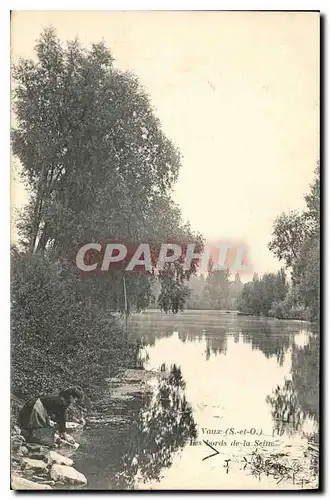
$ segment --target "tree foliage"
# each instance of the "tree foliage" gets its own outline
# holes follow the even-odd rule
[[[30,225],[25,232],[26,242],[34,251],[37,241],[39,249],[45,249],[47,245],[56,249],[60,255],[66,254],[72,245],[79,244],[82,240],[92,241],[114,235],[120,238],[140,237],[139,232],[144,231],[144,223],[157,196],[164,196],[177,178],[180,162],[179,153],[162,132],[159,121],[155,117],[147,96],[136,78],[132,74],[118,71],[114,68],[111,54],[104,44],[93,44],[90,50],[83,49],[77,41],[71,42],[64,49],[52,30],[44,30],[36,46],[37,61],[20,61],[13,71],[15,81],[14,98],[14,108],[18,125],[12,136],[13,151],[22,164],[22,175],[34,195],[30,201],[30,211],[34,215]]]
[[[252,281],[245,284],[238,298],[238,306],[240,311],[245,313],[257,315],[268,315],[271,313],[271,309],[279,302],[284,300],[288,291],[288,285],[284,269],[282,269],[277,273],[266,273],[260,278],[255,274],[253,281]]]
[[[187,303],[187,309],[218,310],[233,310],[237,309],[237,298],[243,287],[243,284],[239,273],[235,274],[234,280],[230,279],[229,269],[212,272],[210,271],[206,276],[202,275],[192,277],[189,282],[189,297]]]
[[[122,364],[134,366],[137,359],[138,347],[123,340],[121,329],[114,317],[110,315],[105,315],[101,307],[86,307],[86,301],[81,295],[74,276],[64,279],[67,270],[64,265],[43,255],[38,252],[31,256],[12,249],[12,314],[11,342],[12,352],[11,361],[12,375],[11,380],[13,393],[23,398],[77,384],[82,386],[88,393],[93,394],[93,385],[102,385],[105,379],[115,373]]]
[[[277,218],[274,223],[272,237],[273,238],[268,247],[275,255],[280,260],[284,260],[286,267],[291,267],[298,257],[299,251],[304,240],[305,239],[307,230],[305,220],[302,214],[292,211],[287,214],[283,213],[279,216]]]
[[[138,351],[126,342],[111,312],[146,308],[150,302],[152,282],[158,278],[161,290],[160,306],[167,311],[177,312],[182,307],[187,294],[187,282],[195,267],[183,272],[182,263],[168,267],[158,275],[134,275],[125,277],[128,305],[126,310],[123,289],[123,269],[118,269],[109,275],[82,277],[72,262],[72,256],[85,242],[99,242],[109,239],[135,243],[149,242],[156,251],[162,243],[168,241],[196,243],[196,251],[201,251],[203,238],[183,222],[180,211],[171,198],[171,189],[178,176],[180,165],[180,153],[163,132],[146,92],[132,73],[116,69],[111,53],[104,43],[95,43],[87,50],[77,39],[63,44],[52,29],[45,29],[36,42],[34,60],[21,59],[13,68],[13,107],[17,124],[12,133],[12,150],[20,165],[21,177],[29,194],[29,200],[18,221],[19,243],[12,256],[12,304],[13,390],[22,395],[51,390],[64,384],[79,382],[81,386],[100,381],[121,363],[130,364]]]
[[[31,252],[51,251],[55,258],[66,259],[82,244],[113,238],[134,243],[144,241],[153,242],[156,248],[162,241],[197,242],[197,251],[203,245],[201,236],[193,233],[189,225],[183,223],[179,209],[171,200],[170,191],[178,176],[181,154],[161,130],[160,122],[155,116],[147,94],[133,74],[115,69],[113,56],[103,43],[93,44],[88,51],[76,39],[63,46],[52,29],[45,29],[36,44],[37,60],[21,60],[14,68],[14,109],[18,126],[12,133],[13,152],[20,160],[23,179],[32,195],[19,220],[20,244]],[[86,294],[103,303],[113,309],[123,310],[122,274],[117,273],[111,281],[108,277],[91,279],[85,284]],[[176,312],[186,297],[186,287],[183,282],[191,273],[183,275],[178,267],[175,273],[160,274],[164,294],[173,291],[173,295],[160,302],[161,307]],[[149,279],[134,276],[127,279],[127,288],[131,308],[147,307],[150,294]]]
[[[320,305],[320,169],[318,163],[315,173],[315,177],[309,192],[305,196],[306,208],[300,213],[292,211],[287,214],[283,213],[275,220],[273,228],[272,239],[268,246],[278,259],[284,261],[286,268],[291,268],[291,284],[286,283],[284,268],[278,275],[264,275],[260,281],[256,276],[253,281],[245,285],[239,299],[239,307],[242,312],[270,315],[280,318],[318,320]],[[276,284],[274,288],[271,283]]]

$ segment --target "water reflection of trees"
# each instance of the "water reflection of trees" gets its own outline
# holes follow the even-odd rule
[[[293,342],[293,331],[292,333],[285,328],[286,333],[278,332],[277,328],[266,323],[262,325],[262,329],[255,331],[250,328],[242,327],[241,331],[244,343],[249,343],[253,350],[260,350],[265,356],[268,359],[275,356],[277,361],[280,366],[283,365],[285,354]]]
[[[146,329],[143,332],[143,334],[139,336],[139,341],[140,339],[141,344],[146,345],[152,346],[155,345],[157,339],[164,338],[168,338],[172,336],[173,335],[173,331],[172,329],[162,330],[160,331],[156,329],[152,330]]]
[[[298,433],[307,440],[308,445],[305,446],[303,457],[298,464],[302,469],[306,465],[306,469],[310,475],[304,480],[311,480],[318,477],[319,463],[319,450],[318,446],[319,436],[318,428],[319,410],[319,339],[318,335],[311,335],[307,346],[302,347],[295,344],[292,345],[292,357],[291,378],[285,381],[282,387],[278,386],[273,390],[272,394],[267,396],[266,400],[271,406],[271,410],[275,432],[280,436],[285,433],[291,435]],[[315,422],[316,427],[309,429],[303,426],[308,418]]]
[[[286,432],[291,435],[300,429],[305,420],[305,416],[299,405],[297,395],[293,384],[291,380],[286,380],[283,387],[277,386],[271,395],[267,395],[266,400],[271,406],[272,416],[274,424],[274,429],[279,436]]]
[[[179,337],[182,342],[188,342],[186,341],[195,342],[206,342],[206,347],[205,351],[206,359],[209,360],[212,355],[225,354],[227,350],[228,330],[227,328],[217,326],[211,327],[213,326],[207,328],[202,330],[194,331],[183,331],[179,333]]]
[[[228,330],[224,328],[214,327],[213,328],[203,329],[183,329],[182,327],[178,333],[178,337],[182,343],[191,342],[206,342],[206,359],[210,358],[211,354],[216,355],[227,352],[227,340]],[[144,345],[154,345],[156,340],[159,338],[169,337],[173,335],[174,331],[146,331],[141,338],[141,343]]]
[[[186,343],[187,341],[192,342],[201,341],[203,337],[203,331],[199,329],[198,331],[185,330],[181,330],[178,332],[178,336],[181,341],[181,342]]]
[[[319,335],[313,335],[309,340],[308,345],[301,348],[293,344],[292,361],[292,379],[297,395],[298,402],[305,414],[318,422],[319,416]]]
[[[308,345],[302,347],[292,344],[292,358],[291,379],[286,381],[282,387],[277,386],[271,395],[267,396],[266,400],[271,405],[274,427],[279,433],[286,431],[289,435],[295,432],[300,431],[307,417],[317,422],[319,418],[319,337],[315,335],[310,337]]]
[[[216,336],[211,336],[205,335],[206,347],[206,352],[205,350],[207,360],[210,359],[211,355],[225,354],[227,351],[227,336],[226,332],[222,332]]]
[[[154,345],[157,339],[172,336],[174,331],[178,332],[179,339],[183,342],[201,342],[206,341],[205,355],[207,360],[213,355],[225,353],[227,349],[227,340],[229,336],[233,336],[234,341],[239,342],[242,338],[245,343],[250,344],[253,350],[260,350],[268,358],[275,357],[280,365],[283,365],[285,354],[293,342],[294,336],[301,332],[301,326],[283,321],[279,321],[262,318],[242,318],[235,316],[219,316],[207,313],[187,314],[176,316],[151,315],[151,319],[145,319],[142,323],[137,320],[131,320],[131,325],[136,334],[143,339],[144,344]]]
[[[184,390],[185,384],[179,367],[172,365],[170,374],[159,381],[157,389],[147,408],[141,410],[137,419],[132,423],[126,444],[120,467],[121,471],[117,473],[115,478],[116,488],[123,489],[134,489],[135,480],[140,478],[144,481],[159,480],[162,470],[171,465],[173,453],[180,449],[192,438],[197,437],[196,425],[193,418],[192,409],[185,397]]]

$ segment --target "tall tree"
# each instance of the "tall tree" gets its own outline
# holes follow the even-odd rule
[[[320,165],[319,161],[315,170],[315,176],[314,181],[310,187],[310,192],[305,195],[305,200],[307,208],[305,212],[305,218],[307,222],[310,236],[319,235],[320,227]]]
[[[12,135],[13,151],[22,164],[22,174],[32,194],[29,207],[30,223],[25,232],[31,250],[44,249],[48,244],[61,253],[68,251],[68,247],[85,239],[99,238],[114,234],[123,238],[138,236],[151,205],[158,195],[165,195],[177,178],[180,164],[180,154],[163,133],[146,94],[135,77],[129,73],[120,72],[114,68],[111,54],[104,44],[94,44],[88,52],[76,41],[68,43],[66,48],[62,47],[53,30],[48,29],[43,32],[36,45],[37,61],[21,60],[12,71],[15,80],[14,97],[14,108],[18,125]]]
[[[288,286],[284,269],[282,269],[277,273],[266,273],[260,278],[256,275],[254,275],[253,280],[245,284],[238,298],[238,304],[239,308],[242,312],[259,315],[261,314],[267,316],[269,315],[272,308],[276,303],[284,300],[288,291]]]
[[[310,187],[310,191],[305,195],[306,209],[300,214],[291,211],[288,215],[284,214],[277,218],[274,224],[273,237],[269,247],[278,258],[285,261],[287,267],[291,267],[292,288],[286,306],[289,304],[297,306],[303,306],[306,312],[305,319],[317,319],[319,315],[320,293],[320,167],[318,163],[315,173],[315,177],[313,182]]]
[[[132,242],[153,241],[156,247],[166,238],[181,242],[197,242],[201,249],[202,237],[193,233],[189,225],[183,223],[180,212],[171,199],[171,188],[178,176],[181,154],[161,130],[160,122],[155,116],[147,94],[133,74],[115,69],[110,51],[103,43],[93,44],[89,50],[82,47],[76,39],[63,46],[52,29],[45,29],[36,44],[36,60],[20,60],[13,70],[14,84],[14,109],[18,126],[12,133],[13,152],[20,160],[23,180],[32,194],[19,222],[20,243],[32,253],[50,251],[58,258],[66,259],[83,243],[114,238]],[[94,293],[97,300],[109,300],[122,310],[122,273],[117,273],[113,279],[92,279],[80,286],[91,297]],[[162,302],[163,307],[177,309],[179,294],[186,298],[186,287],[183,282],[194,270],[183,274],[182,267],[158,276],[167,292],[172,291],[173,295]],[[145,307],[151,294],[147,277],[128,277],[127,290],[132,306]]]
[[[229,296],[229,289],[230,285],[229,280],[230,273],[228,269],[224,269],[226,270],[210,271],[206,279],[205,288],[205,292],[208,292],[210,297],[211,303],[211,308],[214,309],[220,310],[226,307],[226,300]],[[212,262],[209,267],[211,268]]]
[[[291,267],[298,256],[301,245],[305,238],[307,233],[307,228],[303,215],[291,210],[288,214],[283,213],[277,217],[274,223],[272,237],[272,241],[268,244],[268,248],[272,251],[279,260],[284,260],[286,267]]]

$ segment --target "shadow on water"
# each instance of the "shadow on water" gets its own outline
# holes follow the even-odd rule
[[[230,444],[220,450],[220,456],[234,467],[235,460],[242,465],[242,470],[233,469],[237,475],[230,485],[244,480],[244,476],[254,475],[265,484],[270,479],[291,485],[300,481],[299,488],[317,483],[318,469],[319,369],[319,338],[311,326],[293,322],[207,313],[190,312],[184,315],[166,316],[155,313],[133,317],[130,326],[133,336],[141,341],[150,357],[149,369],[169,370],[164,363],[171,367],[170,376],[157,379],[151,396],[136,395],[133,399],[114,402],[106,399],[96,408],[98,415],[84,432],[80,440],[81,446],[75,458],[77,466],[88,478],[88,489],[110,490],[145,488],[144,484],[168,484],[176,489],[184,479],[189,486],[194,479],[186,469],[192,455],[200,462],[205,454],[196,447],[187,446],[192,439],[201,438],[201,429],[208,427],[215,429],[236,426],[239,430],[247,425],[264,429],[262,439],[270,440],[271,431],[280,437],[278,447],[259,446],[246,449],[242,445],[234,451]],[[173,478],[164,483],[164,476],[174,463],[178,451],[182,451],[179,462],[183,464],[177,485]],[[215,457],[212,463],[214,478],[219,488],[225,479]],[[201,475],[199,487],[210,484]]]
[[[270,405],[274,426],[274,431],[281,437],[284,433],[290,436],[294,436],[298,432],[307,439],[308,445],[304,454],[307,462],[310,476],[317,476],[319,467],[319,432],[318,428],[319,416],[319,337],[313,334],[308,340],[308,344],[302,347],[293,344],[292,349],[292,354],[291,377],[285,380],[284,384],[275,388],[272,393],[266,397],[266,401]],[[313,426],[306,426],[309,421]]]
[[[308,344],[302,347],[292,344],[292,353],[291,378],[286,380],[282,388],[278,385],[271,395],[267,396],[266,400],[271,406],[271,410],[275,428],[280,431],[284,431],[291,435],[301,429],[307,418],[317,423],[319,418],[319,365],[318,361],[319,357],[319,339],[316,335],[309,337]]]
[[[145,345],[153,346],[158,339],[171,337],[174,331],[178,331],[178,337],[183,343],[192,342],[200,342],[207,341],[206,356],[209,360],[211,355],[226,354],[228,336],[232,336],[236,343],[243,342],[251,345],[252,350],[260,350],[268,358],[275,357],[282,366],[285,353],[292,344],[294,335],[302,329],[301,324],[290,321],[283,321],[271,319],[254,317],[241,317],[231,313],[227,315],[220,312],[210,311],[190,311],[174,316],[153,312],[132,319],[130,325],[134,335],[140,338]]]
[[[191,406],[187,403],[184,393],[185,383],[182,377],[180,368],[173,364],[169,377],[161,380],[148,407],[141,410],[138,419],[133,424],[129,438],[129,444],[126,452],[123,456],[121,466],[121,472],[117,474],[117,487],[134,488],[136,476],[142,481],[159,480],[163,469],[172,466],[172,454],[181,448],[192,438],[196,437],[196,425],[193,418]]]
[[[103,464],[95,463],[96,456],[88,456],[88,463],[93,465],[93,471],[85,461],[87,457],[81,457],[77,454],[77,464],[81,460],[80,470],[88,466],[87,475],[89,479],[88,489],[115,489],[120,490],[133,489],[137,486],[137,481],[142,482],[153,480],[159,481],[163,470],[171,466],[173,453],[184,447],[187,442],[196,437],[196,425],[193,418],[192,409],[186,399],[184,391],[185,383],[181,373],[181,369],[174,364],[169,371],[169,375],[159,380],[149,401],[135,399],[135,407],[139,400],[139,408],[133,408],[129,405],[131,412],[129,422],[120,426],[117,421],[116,430],[110,426],[107,433],[108,441],[104,441],[104,430],[102,433],[103,441],[95,440],[95,427],[90,437]],[[162,365],[161,371],[167,370],[166,366]],[[86,430],[85,439],[89,439]],[[104,470],[104,461],[106,465],[106,474]]]

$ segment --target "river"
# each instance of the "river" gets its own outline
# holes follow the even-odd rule
[[[115,406],[103,402],[99,406],[99,419],[92,420],[79,438],[80,447],[74,458],[77,468],[87,476],[89,489],[301,489],[317,487],[319,395],[319,335],[311,323],[238,316],[234,313],[210,311],[187,311],[173,316],[154,311],[133,315],[129,320],[130,337],[140,340],[144,346],[145,368],[153,370],[172,369],[170,379],[154,381],[153,397],[146,397],[142,393]]]

